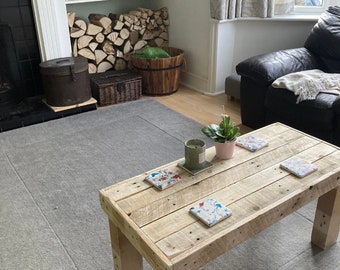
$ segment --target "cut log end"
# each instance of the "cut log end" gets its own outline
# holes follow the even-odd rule
[[[104,72],[111,69],[119,70],[123,70],[132,68],[130,57],[136,51],[148,46],[166,46],[169,40],[168,33],[168,27],[169,23],[168,12],[166,8],[154,11],[143,8],[139,8],[126,14],[114,14],[110,13],[108,16],[101,14],[91,13],[88,17],[89,21],[87,22],[82,19],[76,17],[75,12],[68,12],[67,15],[72,47],[72,52],[73,56],[83,56],[89,60],[88,69],[90,74]]]

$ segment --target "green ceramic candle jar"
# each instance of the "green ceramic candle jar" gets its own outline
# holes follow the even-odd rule
[[[185,142],[185,163],[184,165],[187,169],[192,170],[198,170],[204,167],[205,161],[205,154],[206,146],[204,141],[197,139],[191,139]]]

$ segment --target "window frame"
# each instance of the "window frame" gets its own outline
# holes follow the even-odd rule
[[[65,0],[65,4],[67,5],[68,4],[77,4],[91,2],[108,1],[106,0]]]
[[[322,6],[294,6],[294,14],[320,14],[326,10],[329,6],[337,4],[340,5],[340,0],[323,0]],[[337,2],[339,3],[336,3]]]

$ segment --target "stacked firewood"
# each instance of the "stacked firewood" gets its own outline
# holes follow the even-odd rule
[[[72,47],[73,56],[82,56],[88,59],[89,65],[89,73],[99,73],[104,72],[110,69],[119,70],[123,70],[130,68],[129,63],[130,55],[134,52],[147,46],[155,46],[159,47],[168,45],[168,33],[169,21],[167,8],[163,8],[159,10],[155,11],[143,8],[139,8],[136,10],[131,11],[127,14],[114,14],[110,13],[108,16],[100,14],[89,14],[88,18],[88,22],[81,18],[77,18],[75,12],[68,12],[68,22]]]

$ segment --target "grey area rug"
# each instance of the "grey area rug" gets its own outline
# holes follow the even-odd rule
[[[211,143],[200,131],[201,125],[177,113],[150,99],[144,99],[97,110],[7,132],[0,134],[0,270],[53,269],[109,270],[113,267],[108,224],[106,216],[100,207],[98,191],[102,188],[179,158],[183,157],[184,141],[191,138],[202,138],[210,147]],[[338,243],[325,253],[310,248],[310,235],[312,215],[315,204],[311,204],[300,211],[290,216],[207,265],[203,269],[321,269],[339,269],[339,255],[340,249]],[[151,269],[146,263],[145,269]]]
[[[112,257],[110,247],[108,224],[106,216],[100,207],[98,191],[107,186],[182,157],[184,153],[184,141],[195,136],[207,140],[200,131],[201,125],[177,113],[150,99],[144,99],[133,102],[126,103],[11,131],[0,134],[0,269],[112,269]]]

